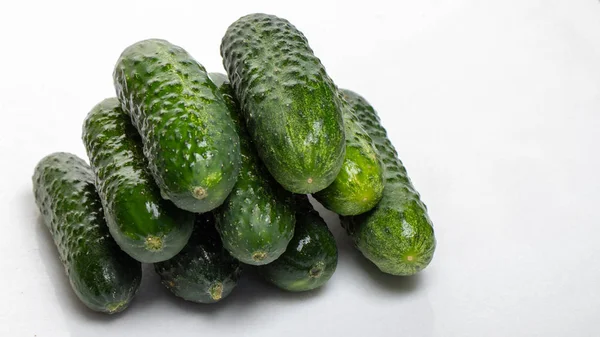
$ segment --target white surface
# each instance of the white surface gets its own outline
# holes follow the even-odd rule
[[[512,336],[600,336],[600,224],[598,215],[600,162],[598,156],[600,120],[600,2],[593,0],[418,0],[394,1],[289,2],[221,1],[179,3],[175,1],[114,3],[107,2],[16,1],[0,3],[0,114],[0,187],[0,271],[0,336],[7,336],[325,336]],[[219,42],[228,25],[243,14],[262,11],[285,17],[302,30],[338,85],[362,93],[379,112],[415,184],[429,207],[439,243],[433,263],[419,276],[409,279],[381,275],[354,250],[330,213],[327,217],[338,239],[340,254],[339,269],[326,287],[310,294],[285,294],[250,276],[226,301],[213,306],[191,305],[169,295],[148,267],[139,296],[125,313],[112,318],[90,312],[73,296],[48,233],[39,222],[29,179],[38,160],[52,151],[68,151],[85,156],[80,137],[82,119],[95,103],[113,94],[111,70],[122,49],[141,39],[160,36],[184,47],[211,71],[222,71]]]

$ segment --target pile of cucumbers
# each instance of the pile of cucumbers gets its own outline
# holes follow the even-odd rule
[[[226,74],[209,73],[183,49],[164,40],[152,39],[138,42],[125,49],[116,63],[113,75],[116,95],[94,106],[84,120],[82,136],[90,164],[70,153],[52,153],[41,160],[34,170],[33,185],[37,205],[59,251],[59,255],[75,293],[90,309],[111,314],[125,310],[137,292],[142,278],[141,263],[152,263],[164,286],[182,299],[207,304],[223,299],[234,289],[245,266],[251,266],[270,283],[289,291],[306,291],[322,286],[331,278],[337,266],[338,252],[332,233],[308,200],[307,193],[341,217],[342,224],[362,254],[383,272],[395,275],[413,275],[430,264],[436,244],[431,221],[373,107],[355,92],[338,89],[310,48],[304,35],[285,19],[265,14],[248,14],[230,25],[220,45]]]

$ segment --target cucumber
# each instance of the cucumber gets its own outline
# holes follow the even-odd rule
[[[294,236],[285,252],[275,261],[267,265],[258,267],[260,274],[268,281],[280,288],[290,291],[306,291],[320,287],[328,281],[336,270],[338,258],[338,253],[335,240],[326,223],[314,209],[305,195],[297,196],[296,228]]]
[[[188,211],[202,213],[218,207],[225,199],[235,184],[239,170],[239,141],[226,107],[214,84],[210,80],[203,66],[198,63],[183,49],[163,40],[151,39],[138,42],[125,49],[116,64],[113,76],[117,95],[124,111],[128,112],[142,139],[144,153],[148,160],[151,172],[164,198],[170,199],[176,206]]]
[[[215,210],[217,226],[225,247],[235,258],[247,264],[258,265],[270,263],[279,257],[285,250],[294,233],[295,217],[291,206],[293,197],[291,193],[283,189],[275,182],[258,157],[238,111],[238,106],[225,75],[211,73],[211,76],[219,88],[229,108],[230,115],[235,125],[240,138],[241,158],[241,168],[238,180],[232,192],[222,206]]]
[[[92,168],[95,174],[96,184],[110,233],[122,250],[140,262],[151,263],[166,260],[176,255],[184,247],[192,232],[194,218],[192,214],[178,209],[174,204],[161,198],[160,191],[153,180],[143,153],[140,137],[127,114],[123,112],[117,98],[109,98],[96,105],[89,113],[84,123],[82,136]]]
[[[252,14],[240,18],[229,27],[222,41],[221,48],[223,63],[241,106],[248,129],[260,157],[269,171],[284,188],[295,193],[313,193],[323,189],[332,183],[340,170],[344,159],[345,147],[342,114],[336,100],[337,89],[318,58],[314,55],[304,35],[285,19],[265,14]]]
[[[189,301],[200,303],[213,303],[219,301],[228,296],[237,284],[241,271],[241,264],[230,255],[223,247],[215,226],[215,220],[213,212],[196,215],[196,222],[194,231],[191,238],[185,248],[172,259],[154,264],[155,270],[160,277],[163,285],[177,296]]]
[[[382,199],[373,210],[356,216],[342,217],[342,224],[353,238],[355,244],[365,257],[371,261],[383,272],[395,275],[413,275],[425,268],[433,258],[436,242],[431,221],[427,213],[427,209],[411,182],[404,166],[399,158],[395,149],[387,137],[385,129],[381,126],[379,118],[371,105],[362,97],[355,93],[348,90],[342,90],[343,94],[357,115],[361,125],[366,130],[373,140],[384,167],[384,190]]]
[[[92,310],[112,314],[124,310],[129,304],[138,290],[141,280],[141,264],[123,252],[111,237],[103,215],[101,203],[94,184],[94,176],[92,170],[83,160],[72,154],[66,153],[54,153],[43,158],[36,166],[33,177],[33,188],[37,205],[58,249],[60,259],[63,264],[73,290],[81,301]]]
[[[346,153],[342,168],[332,184],[313,195],[315,198],[328,209],[341,215],[357,215],[372,209],[379,201],[383,194],[383,169],[372,140],[360,124],[351,108],[344,98],[340,98],[344,120],[346,143]]]

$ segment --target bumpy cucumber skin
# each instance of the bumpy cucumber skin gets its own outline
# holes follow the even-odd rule
[[[275,261],[267,265],[259,267],[260,272],[266,280],[282,289],[295,292],[311,290],[322,286],[331,278],[337,267],[338,253],[335,240],[325,222],[310,204],[307,197],[299,194],[297,202],[297,211],[296,215],[297,221],[295,233],[286,251]]]
[[[387,133],[381,125],[378,115],[373,108],[364,98],[349,90],[342,90],[343,94],[354,110],[362,126],[369,134],[373,140],[384,167],[384,191],[382,199],[373,210],[357,216],[349,217],[342,217],[342,223],[354,240],[356,247],[383,272],[394,275],[413,275],[425,268],[433,258],[436,242],[431,221],[427,213],[427,209],[411,182],[404,166],[398,157],[396,150],[387,137]]]
[[[148,169],[148,164],[143,152],[140,137],[127,114],[122,111],[119,101],[115,98],[109,98],[96,105],[90,112],[84,122],[82,137],[96,178],[96,184],[103,206],[105,218],[113,238],[125,252],[140,262],[151,263],[170,259],[183,249],[193,230],[193,214],[180,210],[172,203],[161,198],[160,193]]]
[[[155,270],[161,278],[161,283],[175,295],[189,301],[200,303],[213,303],[219,301],[228,296],[237,284],[241,271],[241,264],[228,253],[224,248],[215,227],[215,221],[213,212],[196,215],[196,222],[193,234],[185,248],[172,259],[154,264]]]
[[[326,188],[314,194],[315,198],[328,209],[341,215],[357,215],[372,209],[379,201],[383,194],[383,169],[379,160],[373,141],[360,124],[352,109],[342,96],[338,98],[342,107],[345,128],[346,146],[346,152],[344,161],[341,169],[333,183]]]
[[[239,178],[232,192],[222,206],[215,210],[217,225],[224,245],[233,256],[244,263],[254,265],[261,265],[269,263],[278,258],[285,250],[294,233],[295,218],[292,203],[293,195],[279,186],[266,169],[258,157],[239,113],[238,105],[233,95],[233,91],[224,75],[210,73],[211,77],[219,88],[229,108],[230,114],[240,138],[241,158],[241,168]]]
[[[240,158],[239,141],[226,107],[214,84],[210,80],[203,66],[198,63],[183,49],[163,40],[152,39],[138,42],[125,49],[117,63],[113,74],[117,95],[124,111],[129,113],[142,138],[144,153],[148,160],[152,174],[163,195],[184,210],[201,213],[217,208],[225,199],[235,184],[238,175]]]
[[[33,178],[34,193],[37,205],[58,249],[59,256],[74,291],[80,300],[92,310],[111,314],[119,312],[126,308],[137,292],[141,281],[141,264],[123,252],[111,237],[103,216],[101,203],[94,184],[94,178],[91,168],[81,159],[69,153],[54,153],[43,158],[36,166]]]
[[[320,61],[313,53],[304,35],[286,20],[267,14],[252,14],[240,18],[229,27],[222,41],[221,50],[224,65],[241,106],[248,129],[260,157],[276,180],[286,189],[295,193],[313,193],[323,189],[332,183],[340,170],[344,158],[345,144],[342,114],[336,99],[336,88]]]

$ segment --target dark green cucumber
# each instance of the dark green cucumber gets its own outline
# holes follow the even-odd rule
[[[343,94],[354,110],[361,124],[376,144],[376,148],[384,166],[384,191],[382,199],[373,210],[357,216],[349,217],[342,217],[342,223],[353,238],[357,248],[383,272],[395,275],[412,275],[424,269],[432,260],[436,245],[433,227],[425,205],[409,179],[405,167],[398,157],[396,150],[387,137],[385,129],[381,126],[379,118],[371,105],[364,98],[353,92],[343,89]]]
[[[383,170],[372,139],[362,127],[356,117],[352,109],[342,96],[340,99],[344,120],[346,144],[346,153],[342,168],[333,183],[326,188],[314,194],[315,198],[327,208],[341,215],[357,215],[372,209],[379,201],[383,194]]]
[[[124,310],[137,292],[141,281],[141,264],[123,252],[111,237],[103,215],[101,203],[94,184],[94,176],[90,167],[81,159],[69,153],[54,153],[44,158],[37,164],[33,177],[33,187],[37,205],[58,249],[59,256],[74,291],[81,301],[92,310],[112,314]]]
[[[180,210],[171,202],[161,198],[160,192],[149,171],[147,161],[143,154],[140,136],[131,122],[130,116],[123,112],[117,98],[109,98],[96,105],[89,113],[84,123],[82,136],[96,179],[96,184],[102,203],[106,220],[112,236],[124,251],[140,262],[151,263],[166,260],[176,255],[185,245],[193,230],[193,214]]]
[[[292,291],[305,291],[317,288],[323,285],[331,278],[337,267],[338,253],[335,240],[326,223],[314,209],[304,194],[297,196],[296,228],[294,236],[285,252],[275,261],[267,265],[258,267],[260,272],[266,280],[285,290]]]
[[[233,256],[246,264],[259,265],[270,263],[279,257],[285,250],[293,235],[295,221],[294,212],[291,207],[292,199],[292,194],[282,188],[277,184],[261,162],[246,131],[243,121],[238,113],[239,109],[231,88],[224,75],[211,73],[211,77],[220,89],[229,108],[230,114],[240,138],[241,158],[241,168],[238,180],[232,192],[222,206],[215,210],[217,225],[224,245]]]
[[[172,259],[154,264],[155,270],[160,276],[162,284],[174,294],[186,300],[201,303],[214,303],[228,296],[237,284],[241,270],[241,264],[230,255],[224,248],[215,227],[215,220],[213,212],[196,215],[196,222],[193,234],[185,248]]]
[[[239,141],[226,107],[214,84],[210,80],[203,66],[196,62],[185,50],[166,41],[152,39],[139,42],[125,49],[116,64],[113,76],[117,94],[123,109],[130,114],[134,123],[142,138],[144,153],[148,159],[150,170],[164,197],[169,199],[181,209],[201,213],[217,208],[225,199],[235,184],[239,169]]]
[[[304,35],[285,19],[265,14],[252,14],[240,18],[229,27],[222,41],[221,50],[224,65],[241,106],[248,129],[260,157],[274,178],[285,188],[295,193],[313,193],[323,189],[332,183],[340,170],[344,158],[345,148],[342,114],[336,100],[337,89],[318,58],[314,55]]]

